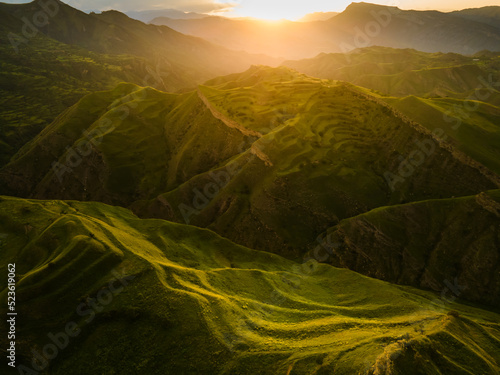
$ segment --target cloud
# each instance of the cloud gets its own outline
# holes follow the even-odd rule
[[[160,9],[173,9],[185,11],[201,13],[218,12],[224,12],[231,11],[237,4],[231,2],[227,2],[214,0],[142,0],[140,3],[135,0],[123,0],[119,1],[113,0],[66,0],[67,4],[81,10],[88,11],[100,11],[113,9],[124,12],[129,11],[136,11]]]

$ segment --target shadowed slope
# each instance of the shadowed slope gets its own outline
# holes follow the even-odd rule
[[[461,286],[457,293],[462,298],[500,307],[500,191],[496,190],[470,197],[426,201],[403,205],[380,208],[353,218],[344,220],[321,236],[324,247],[315,249],[316,256],[331,264],[348,268],[367,275],[392,282],[420,287],[439,291],[445,288],[457,289],[457,285]]]

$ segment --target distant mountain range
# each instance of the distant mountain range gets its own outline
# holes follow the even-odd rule
[[[338,12],[316,12],[314,13],[310,13],[298,20],[300,22],[306,22],[323,21],[328,20],[339,14]]]
[[[0,75],[2,84],[1,88],[5,101],[0,111],[3,130],[0,135],[0,141],[3,147],[0,152],[0,165],[5,164],[19,148],[33,137],[67,107],[73,104],[84,95],[97,90],[110,89],[120,82],[130,82],[167,91],[175,91],[193,87],[206,80],[220,75],[247,69],[253,64],[276,64],[277,60],[264,56],[253,56],[246,53],[232,51],[198,38],[186,36],[164,26],[147,25],[116,11],[111,11],[100,14],[87,14],[56,0],[52,2],[57,7],[48,16],[46,25],[35,26],[34,15],[43,10],[44,1],[36,0],[27,4],[0,4],[0,56],[2,64]]]
[[[161,10],[132,11],[124,12],[127,16],[143,22],[148,23],[154,19],[154,18],[163,17],[175,19],[197,19],[206,17],[209,15],[205,14],[192,12],[186,12],[174,9],[163,9]]]
[[[464,10],[451,12],[451,14],[467,19],[490,25],[496,28],[500,28],[500,6],[487,6],[489,7],[466,9]]]
[[[473,54],[482,50],[500,51],[500,22],[498,16],[500,7],[490,7],[451,13],[428,11],[402,10],[392,7],[363,3],[353,3],[343,12],[322,22],[296,22],[284,21],[279,25],[270,25],[264,22],[248,20],[236,20],[219,17],[211,17],[199,19],[174,19],[156,18],[151,23],[166,25],[182,33],[202,37],[215,43],[234,49],[244,49],[248,52],[265,54],[288,59],[295,59],[313,57],[320,53],[345,52],[358,48],[377,45],[398,48],[412,48],[426,52],[454,52],[464,54]]]

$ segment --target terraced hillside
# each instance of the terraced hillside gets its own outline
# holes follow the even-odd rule
[[[439,139],[424,128],[406,119],[373,96],[368,97],[353,86],[311,78],[284,68],[255,67],[244,73],[217,79],[199,87],[198,91],[182,94],[171,94],[124,84],[111,91],[88,96],[63,114],[17,154],[0,172],[1,189],[4,194],[46,199],[71,199],[100,201],[130,207],[143,217],[156,217],[210,228],[236,242],[252,248],[270,250],[292,257],[300,257],[316,236],[343,219],[355,216],[381,206],[432,199],[471,195],[499,187],[500,181],[494,173]],[[402,157],[407,154],[409,146],[422,148],[425,157],[410,175],[395,180],[389,173],[397,173]]]
[[[422,98],[411,96],[403,98],[386,97],[382,99],[409,117],[417,121],[430,130],[441,129],[445,134],[447,140],[465,153],[497,173],[500,173],[500,150],[498,146],[500,141],[500,98],[494,90],[482,89],[480,93],[472,95],[466,100],[450,98]],[[492,103],[480,101],[478,97],[487,98],[494,98]]]
[[[97,203],[25,200],[17,198],[0,197],[1,267],[7,270],[7,264],[16,263],[17,283],[16,309],[18,313],[17,342],[18,368],[11,373],[30,370],[46,374],[88,374],[90,365],[94,373],[147,374],[353,374],[497,374],[500,370],[500,315],[416,289],[396,286],[348,271],[310,261],[300,264],[266,252],[260,252],[236,245],[210,231],[159,220],[141,220],[125,209]],[[5,309],[7,288],[0,292],[2,315]],[[0,343],[3,352],[8,345],[3,334]],[[49,348],[53,339],[60,344],[54,351]]]
[[[389,104],[411,119],[419,123],[431,131],[444,132],[447,141],[466,154],[500,174],[500,149],[498,148],[500,132],[500,58],[492,53],[483,53],[475,57],[468,57],[455,54],[430,54],[408,49],[402,50],[379,47],[371,47],[357,50],[348,54],[324,54],[312,59],[284,63],[286,65],[316,77],[345,80],[377,92],[367,90],[370,97],[375,97]]]
[[[295,69],[300,72],[315,77],[348,81],[356,85],[379,91],[381,94],[401,97],[411,95],[423,97],[451,97],[463,99],[475,94],[477,88],[491,87],[495,93],[487,100],[500,103],[500,95],[497,84],[500,79],[500,52],[479,54],[475,56],[467,56],[451,53],[426,53],[411,49],[396,49],[384,47],[368,47],[355,50],[349,53],[320,54],[314,58],[294,61],[286,61],[282,65]]]

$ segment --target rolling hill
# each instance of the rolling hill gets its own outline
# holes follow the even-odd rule
[[[378,374],[382,373],[405,374],[497,374],[500,369],[500,318],[498,314],[413,288],[397,286],[309,260],[302,264],[236,245],[210,231],[159,220],[140,220],[126,209],[95,203],[27,200],[0,196],[1,267],[6,270],[8,264],[16,264],[16,310],[21,318],[17,323],[17,370],[7,368],[5,374],[34,371],[51,374],[88,374],[90,362],[95,373],[148,374],[274,374],[278,373],[297,374]],[[3,289],[1,311],[5,313],[7,289]],[[4,354],[8,344],[2,335],[0,342]]]
[[[463,99],[473,96],[477,87],[484,87],[485,83],[492,81],[491,85],[500,80],[500,52],[490,56],[477,56],[473,57],[450,53],[426,53],[411,49],[397,49],[377,46],[358,49],[349,53],[321,54],[311,59],[284,62],[283,64],[302,73],[318,78],[342,80],[377,91],[385,95],[402,97],[412,95],[423,97],[451,97]],[[498,87],[492,86],[494,94],[489,96],[488,101],[496,104],[500,103]]]
[[[448,288],[448,294],[458,293],[461,298],[500,307],[500,191],[496,190],[470,197],[466,197],[426,201],[380,208],[358,216],[344,220],[324,234],[321,241],[329,246],[315,251],[326,261],[340,267],[345,267],[367,275],[388,281],[438,291]]]
[[[496,22],[498,6],[450,13],[413,11],[355,2],[339,15],[313,14],[300,22],[276,22],[208,17],[171,11],[164,14],[183,19],[156,19],[173,27],[144,23],[116,11],[85,14],[57,0],[36,0],[28,4],[0,4],[0,266],[10,274],[0,285],[0,313],[13,312],[11,274],[15,273],[15,351],[17,368],[3,367],[1,374],[60,375],[117,374],[122,375],[187,374],[385,375],[500,374],[500,30]],[[6,335],[0,335],[0,351],[7,359],[14,345]],[[275,67],[281,56],[297,59]],[[138,12],[135,17],[149,17],[152,13]],[[185,35],[172,28],[208,39]]]
[[[9,39],[9,33],[22,29],[23,25],[21,21],[7,13],[0,11],[0,17],[3,22],[0,26],[0,90],[1,94],[0,119],[0,165],[6,164],[15,153],[61,113],[84,96],[90,93],[115,87],[118,83],[126,81],[144,84],[144,78],[148,76],[148,65],[145,59],[128,55],[108,55],[91,52],[79,47],[58,42],[39,33],[15,53]]]
[[[119,82],[130,82],[167,91],[176,91],[193,87],[210,78],[247,69],[253,63],[273,63],[272,59],[227,50],[200,39],[186,36],[165,27],[147,25],[114,11],[97,14],[86,14],[58,1],[52,2],[46,13],[43,7],[44,1],[36,0],[27,4],[0,4],[0,59],[1,63],[0,88],[2,95],[0,115],[2,129],[0,133],[0,165],[5,165],[19,149],[35,136],[59,114],[89,93],[114,88]],[[46,23],[35,19],[33,15],[41,13],[47,17]]]
[[[399,113],[378,98],[348,84],[311,78],[286,68],[254,67],[244,73],[218,78],[198,87],[197,91],[180,94],[169,94],[124,83],[113,90],[89,95],[60,116],[38,136],[24,147],[0,173],[2,194],[34,198],[90,200],[130,207],[143,217],[156,217],[209,228],[233,241],[252,248],[271,250],[295,259],[300,258],[321,232],[343,220],[383,206],[417,201],[471,195],[500,187],[499,176],[462,152],[453,144],[441,140],[424,127]],[[401,161],[418,146],[426,153],[418,168],[401,172]],[[404,173],[406,178],[393,179],[389,173]]]

